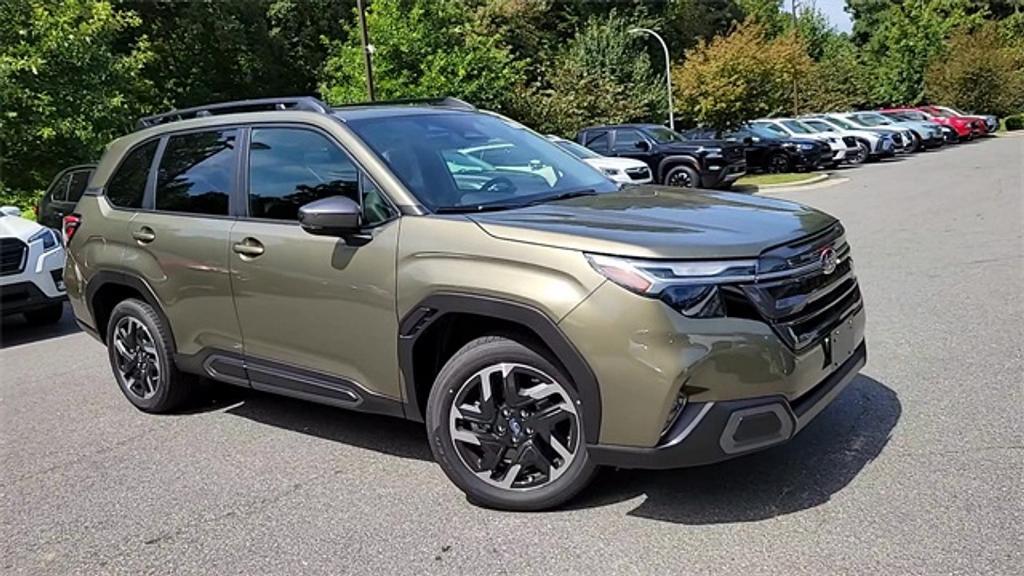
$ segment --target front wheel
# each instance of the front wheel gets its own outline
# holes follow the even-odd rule
[[[779,173],[786,173],[791,171],[791,163],[786,154],[783,154],[775,154],[770,157],[767,168],[767,171],[774,174]]]
[[[870,147],[867,142],[859,141],[857,143],[857,152],[849,159],[849,163],[853,165],[858,165],[867,161],[870,156]]]
[[[540,510],[556,506],[572,498],[589,483],[595,472],[585,447],[580,400],[568,377],[543,355],[519,342],[503,337],[491,336],[473,340],[453,355],[438,374],[428,400],[426,420],[432,452],[447,476],[475,502],[485,506],[516,511]]]
[[[668,171],[665,177],[665,184],[669,186],[688,188],[696,188],[699,184],[699,176],[696,170],[688,166],[676,166]]]

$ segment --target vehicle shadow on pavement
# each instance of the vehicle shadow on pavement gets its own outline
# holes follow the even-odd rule
[[[694,525],[758,521],[822,505],[849,484],[885,447],[903,411],[897,394],[885,385],[861,374],[834,403],[788,444],[756,454],[709,466],[669,471],[605,471],[569,508],[599,507],[643,496],[643,502],[628,515],[669,522]]]
[[[69,306],[65,305],[63,315],[58,323],[47,325],[31,325],[19,314],[4,317],[0,326],[0,349],[26,344],[75,333],[80,331],[74,319]]]
[[[427,441],[423,424],[409,421],[399,418],[356,412],[227,385],[216,385],[208,391],[206,400],[194,411],[207,411],[230,406],[224,413],[275,427],[403,458],[432,461],[432,455]]]

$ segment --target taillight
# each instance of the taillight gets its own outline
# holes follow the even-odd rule
[[[76,214],[71,214],[63,217],[63,237],[64,245],[68,246],[80,225],[82,220],[80,215]]]

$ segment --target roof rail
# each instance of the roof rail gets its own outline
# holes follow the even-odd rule
[[[428,97],[424,98],[415,98],[388,100],[383,100],[342,104],[334,107],[337,108],[364,107],[400,105],[422,105],[453,108],[468,110],[478,110],[475,106],[463,100],[452,97]]]
[[[325,114],[330,113],[331,109],[328,105],[313,97],[305,96],[303,97],[271,98],[244,100],[217,103],[182,109],[176,109],[160,114],[140,118],[137,122],[136,129],[141,129],[169,122],[221,114],[271,110],[300,110],[317,112]]]

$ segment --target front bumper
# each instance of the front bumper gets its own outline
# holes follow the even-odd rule
[[[588,453],[595,464],[625,468],[668,469],[710,464],[758,451],[787,442],[803,429],[841,393],[865,365],[867,356],[864,340],[838,368],[815,387],[796,400],[790,401],[781,395],[766,396],[748,399],[688,404],[666,435],[666,442],[652,448],[599,445],[588,445]]]
[[[0,285],[0,307],[4,316],[27,312],[65,301],[67,296],[62,293],[56,296],[49,296],[32,281]]]
[[[747,167],[745,159],[724,165],[709,162],[701,177],[703,188],[710,188],[727,187],[746,174]]]

